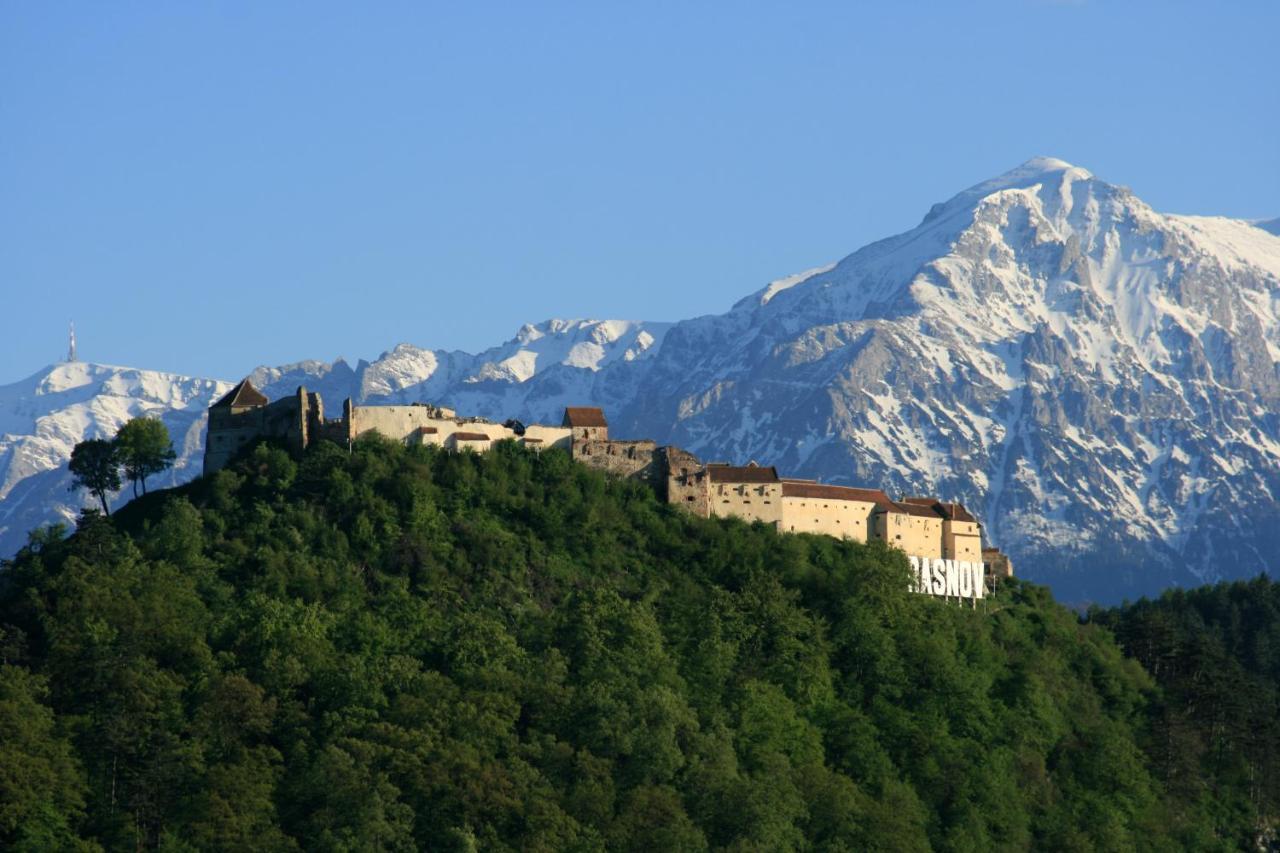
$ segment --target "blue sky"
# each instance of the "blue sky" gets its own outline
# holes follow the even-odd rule
[[[917,223],[931,204],[1037,154],[1061,157],[1133,190],[1159,210],[1256,218],[1280,217],[1280,99],[1275,56],[1280,3],[1013,2],[959,4],[419,3],[5,3],[0,6],[0,383],[16,380],[59,358],[74,318],[85,359],[233,379],[255,366],[313,358],[372,358],[397,343],[475,350],[506,340],[522,323],[561,315],[666,320],[719,311],[771,279],[824,263]]]

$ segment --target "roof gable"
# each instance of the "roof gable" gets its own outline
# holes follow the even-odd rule
[[[563,425],[571,427],[607,427],[607,423],[602,409],[595,407],[565,407]]]
[[[225,407],[255,407],[268,405],[269,399],[255,388],[248,378],[244,378],[225,395],[213,404],[210,408]]]

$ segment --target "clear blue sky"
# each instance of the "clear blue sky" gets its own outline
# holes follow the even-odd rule
[[[1280,3],[1042,2],[831,4],[549,3],[9,3],[0,3],[0,382],[13,381],[62,356],[67,320],[75,318],[85,359],[233,379],[255,366],[312,358],[371,358],[399,342],[474,350],[506,340],[524,322],[559,316],[677,319],[720,310],[773,278],[826,262],[917,223],[932,203],[1037,154],[1059,156],[1133,189],[1159,210],[1256,218],[1280,217]]]

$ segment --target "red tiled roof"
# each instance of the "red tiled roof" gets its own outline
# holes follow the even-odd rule
[[[809,498],[867,502],[881,506],[892,505],[891,499],[881,490],[821,484],[811,482],[783,481],[783,496]]]
[[[564,415],[564,425],[572,427],[607,427],[607,422],[603,413],[602,409],[594,407],[566,407]]]
[[[433,426],[420,426],[418,429],[420,433],[425,434],[438,434],[438,429]]]
[[[779,478],[775,467],[711,465],[705,468],[712,482],[733,483],[770,483],[779,482]]]
[[[542,439],[534,437],[523,437],[523,443],[527,444],[534,443],[543,443]]]
[[[451,435],[455,441],[486,441],[491,439],[487,434],[474,432],[456,432]]]
[[[264,406],[269,403],[268,398],[255,388],[246,377],[210,407],[245,407]]]

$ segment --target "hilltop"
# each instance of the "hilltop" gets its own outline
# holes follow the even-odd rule
[[[877,543],[866,545],[683,514],[639,484],[608,479],[553,449],[537,455],[504,441],[484,455],[398,445],[372,437],[347,450],[321,441],[301,459],[262,444],[211,478],[139,498],[109,520],[86,514],[74,536],[40,531],[0,579],[0,846],[164,846],[168,849],[807,849],[1157,849],[1241,845],[1256,830],[1253,815],[1235,809],[1237,787],[1173,793],[1144,750],[1156,685],[1101,626],[1082,624],[1040,587],[1010,580],[976,610],[911,594],[906,557]]]

